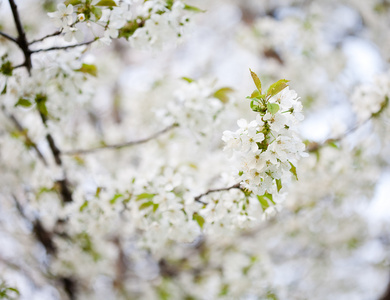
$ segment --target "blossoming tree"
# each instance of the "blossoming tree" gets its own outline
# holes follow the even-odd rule
[[[376,218],[370,201],[388,181],[388,109],[390,78],[387,68],[389,46],[384,38],[390,8],[385,2],[352,0],[321,3],[302,1],[232,1],[115,0],[19,1],[0,1],[0,163],[1,169],[0,192],[0,299],[313,299],[378,299],[386,289],[389,264],[389,221]],[[378,69],[356,64],[354,51],[367,47]]]

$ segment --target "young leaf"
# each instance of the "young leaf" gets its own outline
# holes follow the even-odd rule
[[[95,16],[97,21],[98,20],[101,18],[102,14],[102,10],[99,8],[95,6],[93,6],[91,7],[91,11]]]
[[[148,201],[148,202],[143,203],[139,206],[139,210],[142,210],[147,208],[151,206],[154,206],[154,203],[152,201]]]
[[[296,168],[291,162],[289,162],[291,166],[290,172],[293,174],[296,179],[297,180],[298,180]]]
[[[272,115],[276,114],[279,110],[279,105],[275,103],[269,103],[268,101],[267,105],[267,109]]]
[[[233,92],[233,89],[228,87],[224,87],[216,91],[212,96],[218,99],[223,103],[227,103],[229,99],[227,94]]]
[[[91,75],[96,77],[97,75],[97,67],[95,65],[89,64],[85,64],[83,63],[81,68],[77,70],[76,71],[84,73],[87,73]]]
[[[185,10],[196,12],[205,12],[205,10],[203,10],[197,7],[193,6],[192,6],[185,4],[184,7]]]
[[[25,107],[29,107],[33,104],[28,100],[23,98],[19,98],[18,102],[15,105],[15,107],[20,106]]]
[[[253,91],[250,97],[251,98],[260,97],[261,95],[259,91],[259,89],[258,91],[257,89]]]
[[[255,84],[257,89],[258,89],[258,90],[261,95],[261,82],[259,78],[256,73],[254,73],[250,68],[250,72],[253,80]]]
[[[116,1],[110,0],[102,0],[100,1],[96,4],[94,5],[99,6],[108,6],[110,7],[117,6],[115,2]]]
[[[193,220],[195,220],[198,224],[201,227],[199,228],[203,228],[203,226],[205,222],[204,218],[198,214],[196,213],[194,213],[193,216]]]
[[[144,199],[150,199],[152,198],[157,194],[143,193],[138,195],[137,194],[136,201]]]
[[[290,80],[282,79],[281,79],[270,86],[267,92],[267,96],[269,96],[271,97],[275,95],[281,91],[289,85],[287,84],[289,81]]]
[[[63,3],[68,6],[70,4],[74,6],[82,3],[82,1],[80,0],[68,0]]]
[[[194,79],[187,77],[182,77],[180,78],[188,82],[189,83],[191,83],[195,81]]]
[[[262,207],[263,211],[264,211],[269,207],[268,196],[270,194],[265,193],[265,194],[261,196],[259,195],[257,195],[257,197]]]
[[[280,191],[282,187],[282,183],[281,179],[275,179],[277,187],[277,191],[279,192]]]
[[[88,206],[89,202],[87,200],[85,201],[84,202],[80,207],[79,210],[81,212]]]

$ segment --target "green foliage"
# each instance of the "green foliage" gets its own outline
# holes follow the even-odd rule
[[[289,85],[287,84],[289,81],[290,80],[282,79],[281,79],[270,86],[267,92],[267,97],[271,97],[275,95],[281,91]]]
[[[94,5],[99,6],[105,6],[112,7],[117,6],[115,2],[116,1],[110,0],[102,0],[100,1],[96,4]]]
[[[82,3],[82,1],[80,0],[68,0],[64,2],[65,5],[69,5],[70,4],[74,6]]]
[[[80,69],[77,69],[76,71],[84,73],[89,74],[95,77],[97,76],[97,67],[95,65],[89,64],[85,64],[83,63]]]
[[[18,102],[15,105],[15,107],[19,106],[26,107],[26,108],[31,106],[33,104],[28,100],[23,98],[19,98]]]
[[[282,187],[282,183],[281,179],[275,179],[277,187],[277,191],[279,192],[280,191]]]
[[[153,198],[156,194],[147,193],[143,193],[136,196],[136,201],[144,199],[149,199]]]
[[[13,67],[11,62],[7,60],[4,62],[3,63],[0,68],[0,73],[4,74],[6,76],[12,76],[13,71]]]
[[[275,204],[274,200],[273,202],[273,198],[272,194],[270,194],[266,192],[264,195],[257,195],[257,197],[262,207],[263,211],[265,211],[270,205],[269,201],[273,204]]]
[[[195,220],[198,224],[200,227],[200,228],[204,229],[203,228],[205,222],[204,218],[197,213],[195,212],[193,215],[193,220]]]
[[[294,176],[296,179],[297,181],[298,179],[296,168],[290,161],[289,163],[291,166],[290,171]]]
[[[80,206],[79,211],[82,212],[83,212],[88,205],[89,203],[89,201],[85,200],[83,204]]]
[[[139,18],[141,21],[138,23],[136,20],[128,21],[125,26],[124,26],[120,29],[119,30],[119,38],[122,37],[126,38],[127,40],[133,35],[136,30],[137,29],[143,26],[145,19]]]
[[[44,94],[38,93],[40,94],[36,94],[35,99],[35,103],[36,101],[37,108],[40,113],[45,116],[48,116],[48,113],[46,105],[47,98],[48,97]]]
[[[229,99],[228,94],[229,93],[233,92],[233,89],[228,87],[225,87],[221,88],[214,93],[213,96],[214,97],[218,99],[223,103],[227,103]]]
[[[101,18],[102,14],[102,10],[99,8],[95,6],[93,6],[91,7],[91,11],[95,16],[97,21],[98,20]]]
[[[182,77],[180,78],[188,82],[189,83],[191,83],[195,81],[195,80],[188,77]]]
[[[0,299],[7,299],[9,300],[18,299],[18,296],[20,296],[20,293],[17,288],[12,287],[8,286],[5,282],[2,282],[0,285]]]
[[[255,73],[250,69],[249,69],[253,80],[257,89],[258,89],[258,90],[261,95],[262,90],[261,86],[261,82],[259,78],[256,73]]]
[[[204,13],[202,12],[206,12],[206,11],[194,6],[192,6],[185,4],[184,7],[184,9],[189,11],[198,12],[198,13],[200,12]]]

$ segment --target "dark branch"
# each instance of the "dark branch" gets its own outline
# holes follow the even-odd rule
[[[45,49],[43,49],[31,50],[31,54],[37,53],[40,52],[45,52],[57,50],[63,50],[71,48],[73,48],[81,46],[88,45],[96,41],[95,39],[90,41],[77,44],[65,46],[57,46]]]
[[[17,8],[17,6],[14,0],[9,0],[9,1],[14,19],[15,23],[18,33],[17,43],[23,52],[25,57],[25,60],[24,65],[27,69],[30,74],[30,72],[32,67],[31,58],[31,52],[29,48],[24,29],[23,28]]]
[[[0,31],[0,36],[2,36],[7,39],[17,44],[18,45],[19,45],[18,40],[15,38],[5,33]]]
[[[207,203],[204,202],[200,200],[202,197],[207,195],[211,193],[217,192],[226,191],[233,189],[238,189],[242,190],[241,186],[240,188],[240,182],[229,187],[216,189],[211,189],[207,191],[206,192],[199,195],[194,198],[195,201],[206,205]]]
[[[135,141],[126,142],[117,144],[107,145],[89,149],[79,150],[74,150],[66,151],[62,152],[62,155],[70,155],[87,154],[107,149],[120,149],[120,148],[132,146],[148,142],[149,141],[156,138],[166,132],[178,126],[179,125],[175,123],[164,129],[156,133],[149,137]]]
[[[64,179],[56,181],[59,187],[59,190],[63,203],[71,202],[73,201],[72,194],[71,190],[69,186],[69,182],[67,178],[66,179],[65,170],[64,173]],[[55,161],[57,165],[63,168],[63,164],[61,158],[61,152],[57,146],[54,139],[50,133],[46,134],[46,139],[49,145],[49,147],[53,155]],[[40,112],[41,119],[44,125],[47,127],[47,118],[44,114]]]
[[[60,35],[62,32],[62,30],[59,30],[55,32],[47,35],[39,39],[34,40],[29,43],[29,45],[31,45],[45,40],[46,39],[51,37]]]

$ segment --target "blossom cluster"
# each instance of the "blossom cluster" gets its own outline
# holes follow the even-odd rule
[[[48,13],[48,15],[59,30],[60,33],[64,33],[64,41],[69,42],[75,39],[79,43],[84,41],[85,30],[79,24],[86,23],[93,33],[97,41],[101,44],[109,45],[113,39],[120,37],[126,38],[134,47],[141,48],[162,48],[169,41],[176,40],[182,36],[184,28],[189,23],[190,19],[188,15],[188,11],[202,11],[194,7],[185,4],[179,1],[174,2],[170,1],[154,0],[150,1],[119,1],[109,0],[103,1],[96,0],[92,1],[72,1],[67,5],[63,3],[59,3],[55,12]]]
[[[301,157],[306,156],[304,144],[297,134],[296,128],[299,122],[303,120],[302,105],[295,91],[288,88],[286,80],[281,80],[272,85],[266,94],[261,95],[261,84],[256,74],[252,73],[257,89],[250,97],[252,110],[258,113],[255,120],[248,123],[245,119],[240,119],[237,123],[240,128],[235,132],[225,131],[222,139],[226,143],[225,150],[238,156],[240,162],[238,173],[238,177],[243,188],[258,195],[259,201],[271,201],[274,205],[273,195],[277,194],[282,188],[282,182],[288,180],[288,173],[290,172],[297,177],[295,164]]]
[[[372,84],[366,84],[358,86],[354,91],[351,97],[352,106],[357,116],[358,122],[363,122],[367,120],[372,116],[377,114],[387,107],[389,102],[390,94],[389,92],[390,88],[390,78],[388,73],[387,73],[376,76]]]

